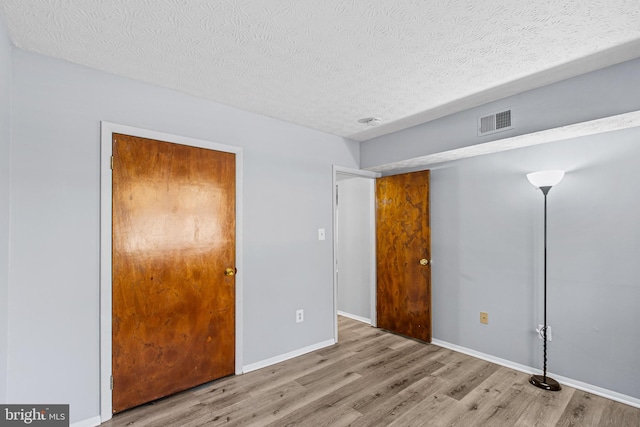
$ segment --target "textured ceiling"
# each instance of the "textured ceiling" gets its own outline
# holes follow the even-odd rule
[[[243,109],[357,140],[365,140],[595,68],[640,56],[640,8],[638,0],[435,0],[425,1],[303,0],[0,0],[13,42],[19,47],[120,75],[171,88]],[[375,128],[357,121],[370,116],[381,118],[381,124]]]

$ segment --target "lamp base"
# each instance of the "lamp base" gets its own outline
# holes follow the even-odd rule
[[[557,391],[561,390],[560,384],[555,380],[547,376],[539,375],[532,375],[529,380],[530,383],[535,386],[549,391]]]

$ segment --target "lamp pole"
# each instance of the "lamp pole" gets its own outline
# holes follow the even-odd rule
[[[549,190],[563,178],[565,172],[559,171],[544,171],[526,175],[532,184],[540,189],[544,196],[544,271],[543,280],[544,284],[543,297],[544,308],[542,337],[543,341],[543,375],[532,375],[529,380],[532,385],[550,391],[558,391],[562,388],[557,381],[547,376],[547,276],[547,197]]]

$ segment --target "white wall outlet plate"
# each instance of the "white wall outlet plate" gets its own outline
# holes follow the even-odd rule
[[[540,341],[541,340],[543,340],[543,335],[544,325],[538,325],[537,329],[536,327],[536,332],[538,333]],[[551,326],[548,325],[547,328],[547,341],[552,341],[552,333]]]

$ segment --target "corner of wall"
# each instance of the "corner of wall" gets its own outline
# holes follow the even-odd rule
[[[12,86],[12,44],[9,37],[4,15],[0,9],[0,403],[8,402],[8,316],[9,270],[10,200],[10,154],[11,132]]]

